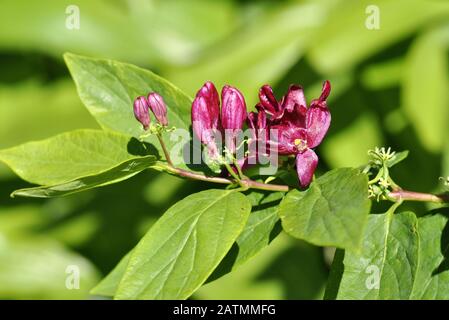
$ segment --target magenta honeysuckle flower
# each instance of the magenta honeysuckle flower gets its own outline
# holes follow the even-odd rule
[[[167,113],[167,107],[163,99],[159,94],[153,92],[148,95],[148,98],[141,96],[137,97],[134,101],[133,108],[135,117],[143,126],[144,130],[148,130],[151,120],[149,110],[151,110],[155,117],[158,123],[164,126],[168,126]]]
[[[231,153],[235,153],[235,138],[239,130],[241,130],[246,119],[246,104],[243,95],[236,88],[229,86],[223,86],[221,94],[221,113],[220,110],[220,100],[217,90],[212,82],[206,82],[203,86],[197,93],[192,105],[192,114],[191,112],[193,130],[198,139],[208,148],[209,156],[213,159],[217,159],[219,153],[216,141],[216,134],[220,134],[226,138],[225,144]]]
[[[319,98],[312,101],[308,108],[304,95],[303,90],[300,86],[292,85],[285,96],[279,101],[277,101],[270,86],[266,85],[261,88],[259,93],[260,103],[256,106],[260,113],[262,112],[269,116],[268,125],[271,130],[276,129],[278,133],[278,141],[268,141],[270,149],[277,148],[278,153],[282,155],[296,155],[296,169],[301,187],[305,187],[309,185],[313,177],[313,175],[318,163],[318,157],[312,149],[319,145],[327,132],[330,125],[331,117],[326,101],[330,91],[330,81],[325,81],[323,85],[322,92]],[[251,117],[256,118],[253,114]]]

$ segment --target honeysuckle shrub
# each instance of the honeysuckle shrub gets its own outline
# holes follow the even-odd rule
[[[60,197],[124,181],[146,170],[154,170],[189,179],[203,181],[208,187],[203,191],[191,194],[170,207],[151,227],[133,249],[123,257],[114,270],[92,289],[91,294],[119,299],[187,299],[204,284],[239,268],[262,251],[282,232],[317,246],[336,248],[325,294],[327,299],[449,299],[449,273],[447,269],[448,239],[447,235],[448,211],[444,206],[449,200],[448,193],[431,194],[405,190],[392,177],[390,169],[408,157],[408,152],[381,147],[369,151],[370,161],[357,167],[333,169],[318,176],[314,174],[320,160],[315,149],[323,140],[331,123],[332,106],[325,101],[331,93],[331,82],[324,81],[321,95],[308,103],[300,86],[294,83],[279,101],[268,84],[259,90],[259,102],[254,106],[248,106],[238,87],[224,86],[220,97],[214,84],[206,81],[193,99],[166,80],[147,70],[122,62],[65,54],[64,58],[75,82],[81,100],[102,128],[70,131],[44,140],[31,142],[0,151],[0,159],[24,180],[37,185],[13,191],[12,196],[45,198]],[[419,201],[439,204],[429,213],[400,211],[405,201]],[[372,201],[392,203],[387,212],[371,212]],[[449,185],[447,178],[441,178],[444,185]]]

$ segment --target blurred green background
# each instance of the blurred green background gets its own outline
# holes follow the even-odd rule
[[[329,102],[333,119],[329,134],[318,150],[321,158],[318,174],[331,168],[362,165],[367,159],[367,150],[375,146],[390,146],[396,150],[410,149],[409,159],[393,170],[394,179],[408,189],[430,192],[438,191],[438,177],[449,175],[449,0],[319,0],[315,1],[187,0],[57,0],[0,0],[0,149],[78,128],[95,128],[99,127],[81,103],[62,59],[63,52],[115,59],[145,67],[165,77],[192,96],[206,80],[212,80],[219,86],[228,83],[241,89],[250,107],[256,103],[258,87],[266,83],[272,83],[279,98],[292,82],[304,85],[308,101],[318,96],[323,79],[331,80],[333,88]],[[137,242],[159,216],[176,201],[207,186],[154,172],[146,172],[122,183],[63,198],[47,200],[12,199],[8,196],[13,190],[27,185],[0,163],[0,299],[76,299],[93,298],[87,293]],[[192,297],[199,299],[265,299],[313,299],[322,297],[332,252],[297,241],[281,234],[270,246],[238,270],[204,286]],[[68,290],[65,285],[69,265],[77,265],[81,270],[81,286],[79,290]],[[66,11],[69,5],[76,5],[80,14],[80,29],[72,29],[65,27],[71,11]],[[424,205],[407,205],[419,212],[424,212]],[[375,211],[385,210],[383,204],[373,206]],[[379,19],[379,29],[375,28],[376,12]]]

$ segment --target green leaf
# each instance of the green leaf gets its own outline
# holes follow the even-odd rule
[[[419,268],[416,274],[412,293],[410,299],[449,299],[449,212],[449,208],[441,208],[433,211],[427,215],[418,219],[419,225],[418,231],[420,244],[419,249],[418,264]]]
[[[23,179],[32,183],[44,185],[54,185],[101,173],[122,163],[142,156],[148,153],[147,146],[132,138],[120,134],[98,130],[78,130],[61,134],[45,140],[27,143],[10,149],[0,150],[0,160],[4,162],[18,175]]]
[[[408,157],[409,152],[408,150],[404,150],[406,151],[397,152],[388,160],[387,161],[387,166],[390,168],[394,166],[404,160]]]
[[[447,139],[448,133],[447,129],[449,116],[449,97],[447,90],[449,83],[447,72],[449,66],[447,62],[447,47],[449,47],[449,26],[444,29],[438,29],[428,32],[416,39],[411,47],[406,60],[406,72],[403,79],[402,106],[404,112],[409,118],[423,147],[432,152],[440,152],[444,143]]]
[[[230,190],[216,190],[212,189],[191,195],[177,203],[166,212],[142,239],[133,251],[124,276],[119,285],[115,298],[120,299],[186,299],[197,289],[202,285],[226,254],[243,229],[245,225],[251,209],[251,204],[243,194]]]
[[[275,226],[279,220],[277,212],[279,201],[284,194],[280,192],[272,193],[252,192],[247,196],[253,205],[253,209],[243,230],[230,250],[211,276],[208,281],[214,280],[234,270],[252,258],[271,243],[279,234],[281,230]],[[120,282],[126,270],[131,254],[129,252],[119,263],[91,292],[93,294],[107,296],[114,296]]]
[[[282,229],[279,224],[278,209],[280,201],[285,193],[279,192],[266,193],[268,192],[251,191],[247,196],[252,203],[252,211],[244,228],[229,252],[207,281],[213,281],[232,271],[233,271],[252,258],[265,248],[278,236]]]
[[[342,248],[359,248],[367,221],[371,203],[368,199],[368,180],[366,175],[361,173],[357,169],[343,168],[330,171],[314,181],[307,190],[303,191],[294,190],[290,191],[280,204],[279,212],[283,228],[286,232],[295,237],[320,246],[334,246]]]
[[[189,130],[191,119],[190,113],[192,100],[186,95],[167,81],[151,72],[132,65],[111,60],[97,59],[85,57],[67,53],[64,57],[77,87],[80,98],[89,111],[102,127],[137,137],[141,136],[144,132],[141,125],[135,118],[133,112],[133,101],[137,96],[146,95],[150,92],[158,92],[164,99],[168,108],[169,125],[180,129]],[[165,141],[169,150],[180,142],[168,139],[168,133]],[[144,139],[153,144],[160,150],[156,137],[152,135]],[[187,141],[191,140],[188,133]]]
[[[363,242],[362,250],[358,253],[347,249],[344,255],[344,260],[340,255],[339,259],[343,261],[343,273],[333,275],[340,280],[331,279],[334,283],[339,282],[338,287],[337,299],[449,299],[449,269],[447,264],[449,251],[448,232],[448,209],[440,209],[430,214],[418,219],[413,212],[404,212],[394,215],[392,211],[383,214],[371,214]]]
[[[328,272],[323,260],[323,253],[321,248],[306,243],[281,233],[273,242],[262,251],[236,270],[215,281],[205,284],[194,294],[193,299],[226,300],[237,300],[272,299],[276,300],[289,299],[321,299]]]
[[[253,208],[244,229],[236,241],[236,244],[238,248],[238,254],[233,265],[233,269],[244,263],[270,244],[270,242],[281,232],[280,228],[276,228],[276,225],[279,220],[278,212],[279,202],[282,198],[284,194],[281,192],[267,193],[269,194],[252,192],[249,197],[252,200],[256,200],[253,206]]]
[[[120,261],[117,265],[106,277],[102,279],[100,283],[89,292],[94,295],[113,297],[117,291],[120,282],[124,275],[128,265],[131,256],[133,251],[128,252]]]
[[[405,299],[410,296],[413,280],[417,270],[417,257],[419,246],[417,227],[418,222],[416,217],[411,211],[395,215],[391,212],[386,214],[370,214],[368,226],[360,255],[347,250],[344,259],[344,270],[337,297],[339,299]]]
[[[82,177],[71,181],[50,186],[46,186],[31,188],[20,189],[13,192],[12,196],[34,197],[43,198],[48,198],[68,195],[98,187],[104,186],[122,181],[130,178],[153,165],[157,158],[153,156],[146,156],[133,159],[124,162],[108,170],[92,175]]]

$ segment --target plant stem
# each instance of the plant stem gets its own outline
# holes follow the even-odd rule
[[[393,201],[415,201],[428,202],[445,203],[449,203],[449,194],[445,194],[435,195],[433,194],[416,192],[404,190],[397,190],[390,192],[388,195],[389,198],[393,199]]]
[[[164,153],[164,155],[168,164],[172,167],[173,167],[173,163],[172,162],[168,151],[160,133],[158,133],[157,136],[158,139]]]
[[[289,192],[289,186],[285,185],[270,184],[254,181],[244,176],[237,163],[235,164],[237,168],[239,175],[235,173],[229,164],[225,163],[225,165],[230,174],[235,180],[221,177],[210,177],[201,173],[197,173],[175,167],[172,162],[167,149],[160,134],[157,134],[157,136],[165,156],[167,163],[162,165],[167,172],[171,174],[191,179],[226,185],[239,184],[244,189],[250,189],[248,188],[271,191]],[[449,203],[449,193],[437,195],[403,190],[391,180],[394,188],[395,189],[388,194],[388,199],[395,202],[400,203],[403,201],[417,201],[426,202]],[[379,173],[378,176],[369,182],[370,184],[376,182],[378,179]]]
[[[239,181],[234,181],[227,178],[217,177],[209,177],[202,174],[189,171],[171,166],[166,166],[165,168],[169,173],[190,179],[204,181],[213,183],[224,184],[228,185],[238,183],[243,187],[257,189],[261,190],[276,191],[286,192],[289,191],[289,187],[286,185],[266,184],[248,179],[244,179]]]
[[[224,184],[228,185],[233,184],[239,184],[243,187],[262,190],[273,191],[288,192],[290,187],[286,185],[268,184],[247,179],[242,179],[239,181],[235,181],[227,178],[219,177],[210,177],[203,174],[193,172],[168,165],[164,167],[166,171],[172,174],[186,178],[220,184]],[[449,194],[445,194],[435,195],[433,194],[416,192],[404,190],[397,190],[389,193],[389,198],[393,201],[417,201],[426,202],[449,203]]]

